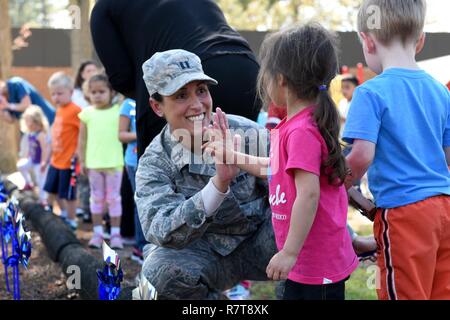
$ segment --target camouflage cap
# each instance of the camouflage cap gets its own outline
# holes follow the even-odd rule
[[[190,52],[180,49],[175,49],[156,53],[142,65],[143,73],[143,78],[150,96],[156,93],[165,96],[169,96],[173,94],[185,85],[190,82],[198,80],[203,80],[215,85],[219,82],[203,73],[200,57]]]

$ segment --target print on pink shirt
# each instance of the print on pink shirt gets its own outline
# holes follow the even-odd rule
[[[279,183],[276,188],[276,190],[275,194],[270,194],[269,198],[269,202],[271,206],[277,206],[281,204],[286,204],[287,202],[286,198],[285,200],[286,195],[285,192],[281,192],[281,195],[280,193],[281,187]]]

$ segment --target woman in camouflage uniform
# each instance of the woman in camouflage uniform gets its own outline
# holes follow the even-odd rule
[[[201,154],[202,129],[211,123],[212,101],[207,84],[218,84],[215,80],[205,75],[198,56],[183,50],[171,50],[153,55],[143,66],[144,80],[150,95],[150,106],[157,115],[166,119],[168,124],[147,148],[140,160],[136,176],[136,191],[135,198],[144,234],[150,244],[145,247],[143,273],[156,288],[161,299],[216,299],[221,297],[221,292],[242,280],[268,280],[265,271],[270,258],[277,252],[271,224],[271,212],[267,197],[267,186],[265,182],[238,170],[235,166],[215,165]],[[240,116],[228,116],[229,126],[244,135],[244,145],[247,151],[261,144],[267,153],[267,132],[255,123]],[[258,136],[262,131],[266,137]]]

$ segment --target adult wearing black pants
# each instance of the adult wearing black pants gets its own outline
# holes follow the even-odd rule
[[[149,96],[142,77],[142,64],[156,52],[179,48],[193,52],[201,58],[205,73],[218,80],[219,85],[210,89],[216,105],[228,113],[240,115],[256,121],[261,106],[255,92],[257,74],[259,69],[257,61],[246,40],[228,25],[223,14],[214,0],[102,0],[98,0],[91,15],[91,27],[94,44],[98,55],[104,66],[114,89],[131,98],[135,99],[137,104],[137,122],[138,156],[142,155],[145,149],[151,141],[162,129],[165,123],[163,119],[156,116],[149,107]]]

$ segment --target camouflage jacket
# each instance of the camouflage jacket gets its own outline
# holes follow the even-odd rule
[[[270,207],[267,198],[267,183],[244,172],[240,172],[230,185],[230,192],[216,212],[210,217],[206,217],[201,191],[215,174],[215,166],[211,158],[206,162],[198,161],[194,163],[195,156],[176,141],[167,125],[148,147],[140,159],[136,176],[136,188],[135,199],[143,232],[147,240],[156,245],[178,249],[183,248],[203,236],[217,253],[225,256],[232,252],[239,244],[253,234],[265,219],[271,218]],[[243,136],[246,152],[266,156],[268,148],[268,132],[254,122],[238,116],[228,116],[230,129]],[[259,150],[254,147],[256,143]]]

